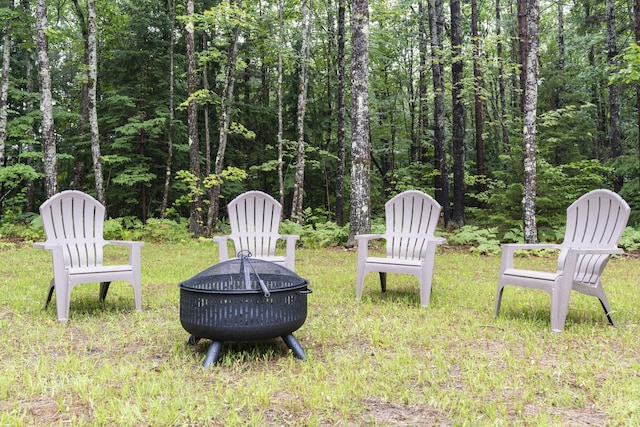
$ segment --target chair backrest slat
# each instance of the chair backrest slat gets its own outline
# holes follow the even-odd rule
[[[427,241],[432,238],[439,219],[441,207],[435,200],[425,193],[415,190],[410,190],[397,195],[386,203],[385,208],[387,229],[385,235],[387,240],[386,245],[387,257],[414,260],[424,257],[427,246]]]
[[[249,191],[239,196],[228,204],[229,219],[232,231],[231,235],[237,250],[248,250],[256,257],[275,255],[281,211],[281,204],[268,194],[258,191]]]
[[[616,248],[626,226],[630,211],[628,204],[617,194],[608,190],[599,189],[587,193],[574,202],[567,210],[567,221],[562,253],[559,258],[558,265],[558,273],[563,270],[567,248]],[[584,255],[579,257],[576,268],[575,280],[587,284],[596,284],[609,259],[609,255]]]
[[[71,190],[67,190],[53,196],[40,206],[40,210],[44,228],[47,238],[47,243],[55,243],[64,245],[65,267],[83,267],[99,265],[102,263],[104,241],[103,236],[104,206],[92,197],[82,192]]]

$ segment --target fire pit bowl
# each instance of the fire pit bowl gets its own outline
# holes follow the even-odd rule
[[[212,340],[203,364],[205,368],[216,362],[221,352],[224,341],[248,341],[263,340],[281,337],[299,360],[306,358],[304,351],[292,333],[304,324],[307,314],[307,295],[312,292],[307,287],[308,281],[287,268],[268,261],[250,258],[251,254],[245,251],[236,258],[217,264],[202,271],[190,279],[179,283],[180,293],[180,320],[183,327],[191,335],[188,342],[193,345],[203,338]]]

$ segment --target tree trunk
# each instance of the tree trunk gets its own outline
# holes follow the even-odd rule
[[[454,168],[453,173],[453,204],[452,221],[456,226],[461,227],[465,224],[464,201],[465,194],[464,173],[465,150],[464,149],[465,127],[465,109],[463,97],[463,91],[464,65],[462,55],[462,45],[463,41],[462,37],[460,0],[450,0],[451,22],[452,64],[452,118],[453,122],[452,129],[452,147]]]
[[[185,36],[187,60],[187,77],[188,93],[191,98],[197,90],[197,83],[196,66],[194,24],[191,20],[194,14],[194,4],[193,0],[186,0],[186,12],[188,21],[185,26]],[[190,99],[188,103],[187,111],[189,146],[190,171],[197,181],[201,180],[200,161],[200,154],[198,134],[198,124],[196,100]],[[190,207],[189,231],[196,235],[200,235],[202,231],[202,216],[201,211],[202,199],[199,191],[194,189],[191,194]]]
[[[336,203],[335,207],[336,217],[336,223],[340,226],[344,226],[344,183],[346,158],[345,141],[346,137],[345,132],[346,106],[345,100],[346,88],[345,47],[345,4],[346,0],[338,0],[338,59],[338,77],[337,100],[337,154],[336,191]]]
[[[537,243],[536,206],[536,121],[537,99],[538,71],[538,35],[539,7],[538,0],[529,0],[527,37],[528,41],[527,48],[527,57],[524,114],[524,195],[523,202],[524,236],[526,243]]]
[[[168,0],[167,3],[169,11],[170,27],[169,60],[169,98],[167,132],[167,154],[165,170],[165,179],[160,216],[164,220],[169,199],[169,192],[171,185],[173,154],[173,131],[174,109],[174,98],[175,76],[174,72],[175,26],[175,0]]]
[[[370,169],[371,163],[370,152],[368,79],[369,53],[369,0],[354,0],[352,7],[352,53],[351,76],[352,85],[351,92],[352,151],[350,228],[347,246],[351,247],[355,245],[355,235],[369,232],[371,228],[370,197]]]
[[[620,114],[620,99],[618,86],[614,83],[609,83],[609,143],[611,151],[611,158],[616,159],[621,156]],[[615,72],[618,67],[617,54],[618,56],[616,39],[615,0],[606,0],[606,7],[607,39],[607,55],[611,72]],[[614,191],[619,192],[622,187],[623,181],[622,175],[616,175],[614,182]]]
[[[294,186],[291,215],[292,220],[300,223],[302,219],[304,184],[305,154],[304,122],[306,109],[309,67],[312,8],[312,0],[303,0],[301,8],[302,13],[301,18],[301,46],[300,55],[301,61],[300,65],[298,94],[297,115],[297,128],[298,132],[297,151]]]
[[[634,22],[634,27],[635,43],[640,45],[640,0],[634,0],[633,8]],[[636,116],[637,126],[637,142],[638,160],[640,163],[640,84],[636,84],[635,90],[636,92]]]
[[[1,76],[0,97],[0,167],[5,167],[5,151],[7,130],[8,114],[8,98],[9,78],[12,38],[12,29],[10,23],[5,26],[5,34],[3,44],[3,55]],[[14,0],[9,0],[8,7],[12,12],[14,8]]]
[[[559,0],[557,7],[558,33],[557,37],[558,49],[558,53],[557,70],[559,75],[563,75],[564,71],[565,42],[564,35],[564,0]],[[556,109],[563,107],[564,103],[563,98],[564,89],[562,79],[559,80],[559,85],[555,88],[553,96],[553,103],[552,108]]]
[[[77,126],[78,137],[83,140],[87,140],[87,134],[91,129],[87,127],[89,122],[89,97],[88,93],[90,60],[89,57],[89,48],[88,21],[79,0],[72,0],[82,36],[84,50],[83,51],[83,64],[86,69],[87,77],[87,81],[82,83],[80,89],[80,103],[79,107],[80,113]],[[75,159],[73,180],[71,186],[72,189],[82,191],[85,173],[85,164],[84,157],[76,156]],[[90,141],[91,135],[88,136]]]
[[[283,159],[283,99],[282,95],[283,77],[283,50],[285,49],[284,28],[284,0],[279,0],[278,4],[279,22],[279,39],[278,62],[277,96],[278,130],[277,140],[278,152],[278,173],[279,195],[279,200],[281,205],[284,206],[284,177],[283,168],[284,164]],[[284,219],[284,209],[281,210],[281,219]]]
[[[233,29],[229,46],[222,93],[220,110],[218,147],[213,172],[216,177],[220,177],[224,166],[224,160],[230,124],[236,75],[235,69],[236,65],[237,48],[240,29],[239,24],[236,24]],[[216,224],[218,219],[219,202],[221,191],[221,185],[219,181],[212,187],[211,200],[212,218],[213,224]],[[241,0],[237,0],[236,4],[240,9],[242,5]]]
[[[327,0],[327,39],[325,55],[327,59],[326,62],[326,123],[325,152],[331,152],[333,139],[334,95],[334,75],[336,72],[335,66],[336,50],[335,18],[333,14],[333,10],[334,6],[331,0]],[[331,195],[331,190],[330,185],[332,172],[331,174],[327,160],[323,158],[322,163],[325,188],[325,208],[328,213],[332,212]]]
[[[48,24],[47,19],[47,5],[46,0],[38,0],[36,14],[36,36],[38,59],[40,90],[41,134],[41,139],[44,155],[45,190],[48,199],[58,192],[57,171],[56,144],[54,132],[53,107],[51,88],[51,80],[48,50],[48,39],[46,33]]]
[[[527,26],[528,25],[527,18],[528,18],[527,11],[527,0],[517,0],[518,26],[518,63],[520,66],[520,92],[521,94],[519,98],[520,102],[519,105],[522,109],[526,100],[524,100],[527,74],[527,63],[528,59],[527,50],[528,41]]]
[[[483,79],[480,61],[480,48],[478,26],[478,9],[477,0],[472,0],[472,23],[473,63],[474,85],[474,109],[476,160],[476,173],[479,179],[476,189],[478,193],[484,193],[486,190],[485,178],[487,174],[485,166],[485,151],[483,134],[484,130],[483,125],[484,120],[483,115],[482,93],[483,85]]]
[[[211,173],[211,141],[210,122],[209,117],[210,113],[209,108],[209,103],[205,103],[203,112],[205,133],[205,176],[209,176]],[[211,237],[217,220],[217,204],[214,203],[214,192],[213,188],[209,188],[207,192],[209,196],[209,205],[208,209],[206,230],[205,233],[207,237]],[[203,64],[202,77],[202,85],[205,92],[209,93],[208,68],[207,63]],[[208,41],[205,33],[202,42],[203,50],[207,48]]]
[[[503,147],[509,147],[510,143],[508,130],[506,125],[507,121],[507,111],[505,82],[504,67],[503,46],[501,32],[501,7],[500,0],[496,0],[496,7],[495,11],[496,21],[497,49],[499,98],[499,110],[501,133],[501,142]],[[497,152],[499,153],[502,151],[499,145]]]
[[[424,1],[422,0],[418,3],[419,35],[419,57],[418,98],[419,102],[418,111],[418,126],[415,144],[411,161],[426,162],[425,155],[425,151],[423,147],[428,120],[427,84],[427,68],[428,46],[428,37],[426,27],[426,14],[424,8]]]
[[[88,81],[87,88],[89,121],[90,125],[90,136],[93,166],[95,181],[96,197],[99,202],[106,206],[106,202],[104,190],[100,148],[99,133],[97,110],[97,49],[96,36],[97,32],[96,11],[96,5],[95,0],[87,0],[88,19],[87,23],[88,73]]]
[[[431,37],[432,66],[434,93],[434,167],[437,172],[434,183],[436,199],[442,207],[445,227],[449,225],[451,218],[450,199],[448,169],[446,161],[445,129],[444,82],[443,48],[444,16],[442,0],[429,0],[428,9]]]

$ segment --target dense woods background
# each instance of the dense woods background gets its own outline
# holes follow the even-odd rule
[[[400,191],[415,187],[433,195],[444,205],[445,226],[498,227],[501,236],[523,236],[525,88],[527,41],[536,40],[539,51],[535,138],[537,232],[540,239],[551,238],[569,203],[591,188],[616,189],[632,207],[631,225],[638,226],[640,201],[640,50],[634,42],[640,38],[640,2],[628,0],[487,1],[397,0],[289,0],[183,1],[7,0],[0,8],[3,52],[0,121],[0,223],[27,219],[51,191],[76,187],[105,201],[110,218],[191,218],[190,231],[209,234],[224,221],[224,203],[245,190],[260,189],[282,199],[288,219],[299,223],[348,222],[354,180],[363,176],[356,167],[370,171],[369,212],[377,217],[388,198]],[[363,78],[355,73],[365,57],[351,44],[364,15],[353,10],[367,10],[366,104],[353,102],[352,93],[361,93]],[[539,34],[527,33],[531,4],[539,11]],[[359,107],[366,107],[367,126],[351,121]],[[364,141],[367,152],[352,157],[352,141]],[[51,110],[52,123],[41,110]]]

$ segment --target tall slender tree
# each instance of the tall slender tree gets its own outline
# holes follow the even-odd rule
[[[369,83],[369,0],[353,0],[352,9],[352,24],[351,101],[352,142],[350,230],[347,245],[352,247],[355,243],[355,235],[369,232],[371,227],[370,196],[370,175],[371,161],[369,127],[369,97],[368,93]]]
[[[5,166],[5,150],[7,130],[8,110],[9,73],[10,69],[10,64],[12,40],[12,36],[11,19],[5,27],[5,34],[3,42],[2,68],[0,78],[0,163],[0,167]],[[14,10],[14,0],[9,0],[8,7],[10,11]]]
[[[477,189],[478,193],[483,193],[486,189],[485,179],[486,175],[485,158],[484,135],[483,100],[482,102],[483,80],[481,66],[480,37],[478,26],[478,4],[477,0],[472,0],[471,4],[472,8],[471,20],[472,22],[471,26],[473,51],[474,98],[474,114],[475,136],[476,158],[476,174],[481,178],[478,182]]]
[[[452,221],[456,226],[461,227],[465,224],[464,199],[465,195],[464,172],[465,153],[464,146],[466,119],[466,114],[463,96],[464,63],[462,56],[462,46],[463,42],[462,33],[460,0],[450,0],[451,26],[452,62],[452,132],[453,176],[453,202]]]
[[[98,120],[97,109],[97,81],[98,77],[97,44],[97,27],[96,4],[96,0],[87,0],[87,7],[88,14],[87,25],[87,38],[88,77],[87,90],[91,148],[96,195],[97,200],[106,206],[106,200],[104,190]]]
[[[638,160],[640,163],[640,83],[635,84],[636,98],[636,114],[637,142]],[[634,27],[635,44],[640,45],[640,0],[634,0],[633,5]]]
[[[305,119],[309,73],[310,47],[312,8],[312,0],[302,0],[301,11],[301,43],[300,54],[299,75],[297,113],[297,151],[291,216],[294,221],[299,222],[302,220],[302,216],[304,189],[305,159]]]
[[[214,175],[221,176],[223,170],[229,130],[230,126],[236,76],[236,63],[238,47],[238,42],[240,34],[240,24],[236,23],[233,27],[229,44],[225,69],[225,76],[222,90],[220,111],[218,149],[214,166]],[[218,181],[212,188],[211,202],[212,206],[213,223],[217,223],[217,215],[219,203],[219,197],[221,193],[221,183]],[[242,0],[236,0],[235,5],[238,11],[242,10]]]
[[[277,165],[278,174],[279,196],[280,204],[284,206],[284,163],[283,159],[284,149],[283,135],[284,131],[283,126],[283,76],[284,72],[283,65],[283,52],[285,44],[284,31],[284,0],[279,0],[278,5],[279,35],[278,61],[277,94],[277,114],[278,118],[277,147],[278,154]],[[281,215],[284,220],[284,213],[281,211]]]
[[[167,124],[167,153],[164,180],[164,187],[160,213],[160,217],[164,219],[169,201],[169,193],[171,184],[173,157],[173,146],[174,120],[175,110],[174,106],[175,86],[175,74],[174,70],[175,62],[175,0],[167,0],[167,5],[169,13],[170,26],[169,53],[169,92]]]
[[[524,103],[524,190],[523,204],[524,238],[526,243],[537,243],[536,204],[536,182],[537,178],[536,157],[536,124],[538,89],[538,72],[539,0],[529,0],[527,14],[527,46],[526,81]]]
[[[509,147],[509,132],[506,124],[507,120],[506,85],[505,78],[503,52],[502,28],[501,9],[501,4],[500,0],[496,0],[495,11],[497,44],[496,45],[496,50],[498,66],[498,114],[500,123],[501,135],[500,143],[504,147]],[[500,144],[497,151],[500,152]]]
[[[432,65],[434,96],[433,106],[434,110],[434,165],[436,170],[435,183],[435,193],[436,199],[442,206],[445,226],[448,226],[451,219],[450,197],[448,171],[446,159],[445,129],[444,80],[443,44],[444,30],[444,13],[443,0],[428,0],[428,11],[431,41]]]
[[[338,70],[337,107],[337,154],[338,158],[336,176],[336,198],[335,209],[336,223],[341,226],[344,225],[344,185],[346,158],[346,134],[345,130],[346,106],[345,100],[346,90],[345,44],[345,22],[346,0],[338,0],[338,19],[337,23],[338,31],[337,54]]]
[[[186,11],[187,21],[185,27],[185,36],[187,60],[187,82],[189,97],[187,108],[187,112],[189,143],[189,171],[198,182],[201,178],[199,138],[198,133],[198,122],[196,101],[193,97],[197,90],[196,58],[195,47],[195,28],[193,20],[194,14],[194,4],[193,0],[186,0]],[[201,235],[202,225],[202,216],[201,212],[202,198],[199,192],[194,189],[191,193],[189,227],[189,231],[197,235]]]
[[[51,79],[49,59],[47,29],[48,25],[46,0],[38,0],[36,11],[36,41],[37,45],[40,91],[41,133],[41,143],[43,148],[44,156],[45,190],[47,197],[53,196],[58,190],[57,169],[56,144],[54,132],[53,104],[51,88]]]
[[[428,52],[427,15],[425,11],[425,4],[424,0],[420,0],[418,4],[418,24],[419,44],[418,42],[419,58],[418,87],[418,98],[419,102],[418,109],[418,128],[416,134],[416,140],[414,143],[412,153],[410,156],[410,161],[418,161],[426,163],[425,153],[426,151],[423,146],[428,122],[427,82],[428,68],[427,60]]]
[[[621,155],[620,115],[620,102],[619,87],[615,82],[609,85],[609,142],[612,158],[617,160]],[[617,69],[617,55],[618,57],[616,26],[615,11],[615,0],[606,0],[607,46],[607,55],[609,64],[612,70]],[[614,180],[614,191],[618,192],[622,188],[623,178],[619,173]]]

